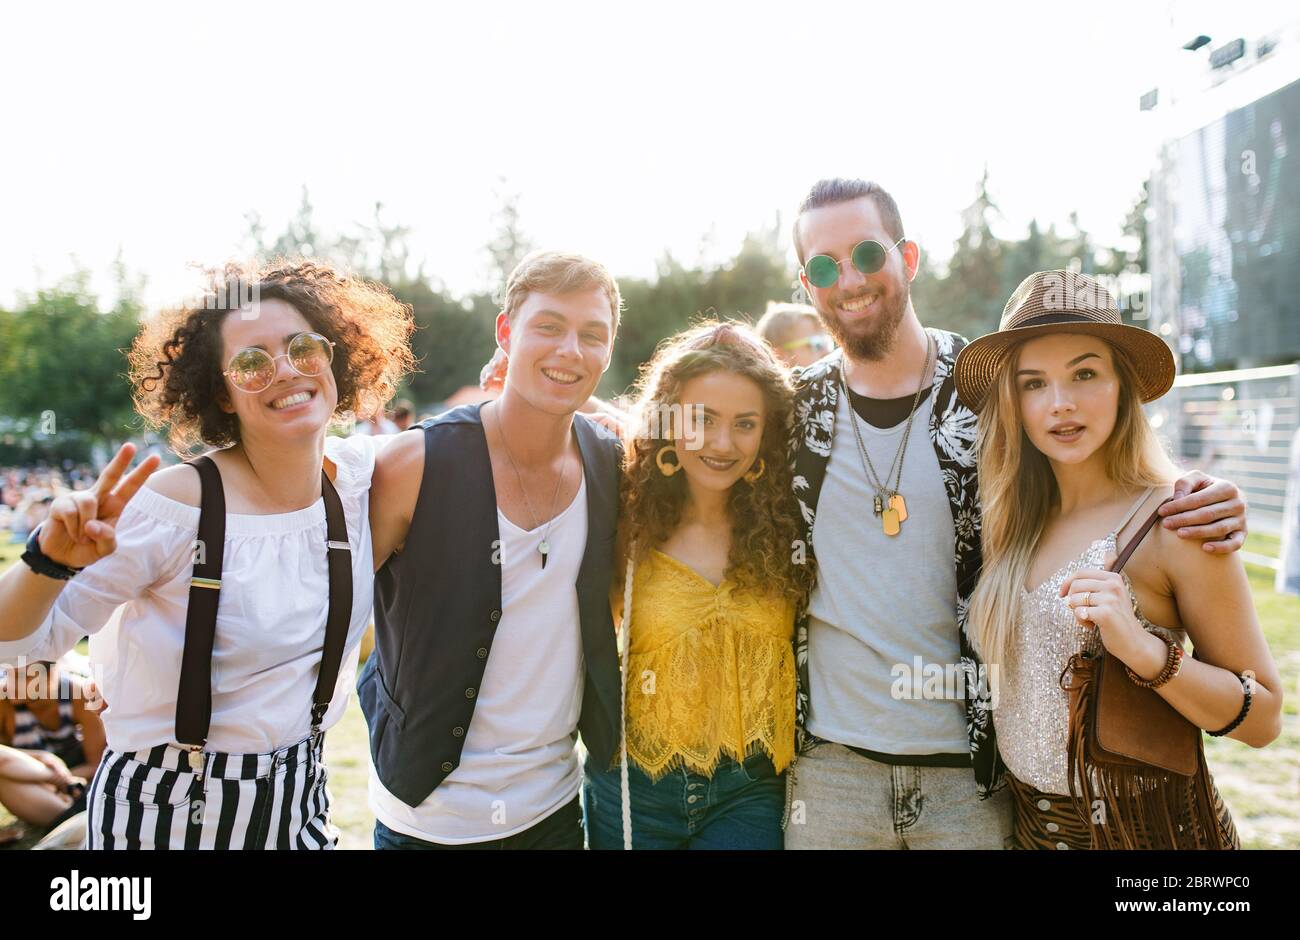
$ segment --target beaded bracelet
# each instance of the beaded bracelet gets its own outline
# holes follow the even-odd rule
[[[1153,680],[1144,680],[1126,665],[1126,672],[1132,682],[1142,688],[1157,689],[1168,682],[1180,673],[1183,655],[1183,650],[1178,644],[1172,641],[1168,641],[1169,653],[1163,669]]]
[[[1209,736],[1218,737],[1223,736],[1233,731],[1241,724],[1248,714],[1252,703],[1254,679],[1252,675],[1243,674],[1239,677],[1242,683],[1244,698],[1242,708],[1232,722],[1220,730],[1206,732]]]

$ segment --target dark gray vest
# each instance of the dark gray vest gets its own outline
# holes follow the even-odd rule
[[[497,505],[480,406],[463,406],[421,423],[426,457],[420,491],[405,544],[377,573],[375,583],[376,646],[358,681],[358,696],[369,727],[371,755],[384,788],[410,806],[419,806],[458,765],[502,609]],[[609,598],[618,510],[619,445],[613,436],[579,413],[573,423],[585,474],[589,537],[576,582],[585,665],[585,684],[578,727],[585,746],[599,766],[608,766],[619,741],[619,667]]]

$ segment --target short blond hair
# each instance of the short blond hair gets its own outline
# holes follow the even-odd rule
[[[817,328],[822,328],[822,322],[815,308],[807,305],[792,303],[780,303],[769,301],[765,313],[755,325],[756,332],[774,348],[779,348],[790,339],[796,324],[803,320],[810,320]]]
[[[561,295],[584,290],[603,289],[612,311],[612,335],[616,334],[621,314],[622,300],[618,284],[604,265],[579,254],[554,251],[536,251],[525,256],[512,271],[507,279],[502,310],[511,321],[530,292],[541,292]]]

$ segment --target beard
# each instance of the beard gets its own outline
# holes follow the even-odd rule
[[[825,326],[836,342],[851,358],[861,361],[879,361],[885,359],[892,351],[896,343],[898,331],[910,296],[910,286],[904,281],[900,290],[881,296],[879,310],[875,316],[852,324],[846,324],[832,306],[818,311]],[[836,303],[843,299],[854,299],[851,297],[836,297]]]

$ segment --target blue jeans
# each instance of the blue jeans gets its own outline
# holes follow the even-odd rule
[[[633,763],[628,766],[633,849],[748,849],[779,850],[783,848],[782,820],[785,798],[785,776],[777,774],[768,755],[759,752],[740,762],[724,756],[711,777],[676,768],[654,782]],[[583,791],[589,849],[619,849],[623,848],[621,804],[620,769],[598,770],[587,765]]]
[[[376,818],[374,832],[374,849],[382,850],[583,850],[583,831],[578,797],[575,796],[570,802],[542,820],[524,831],[501,839],[463,844],[447,844],[430,842],[390,829]]]

